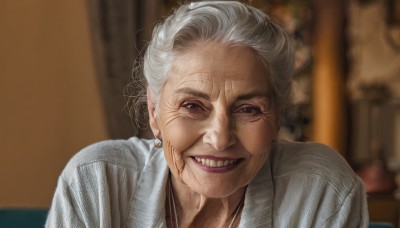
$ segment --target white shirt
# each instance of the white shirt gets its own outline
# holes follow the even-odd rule
[[[153,148],[153,140],[142,140],[134,137],[128,140],[113,140],[101,142],[87,147],[73,157],[61,174],[46,224],[47,227],[166,227],[165,212],[166,185],[169,171],[162,149]],[[362,183],[343,158],[327,147],[319,144],[309,143],[297,143],[278,140],[267,161],[247,188],[239,227],[303,227],[367,227],[368,221],[368,215],[365,191]]]

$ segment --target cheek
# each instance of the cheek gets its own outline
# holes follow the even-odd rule
[[[242,144],[246,151],[250,154],[250,158],[249,162],[246,167],[245,172],[242,173],[247,185],[251,181],[258,172],[268,158],[269,156],[272,141],[275,137],[274,130],[270,124],[266,121],[262,121],[261,123],[249,123],[243,126],[239,130],[239,137]]]
[[[182,181],[182,174],[185,168],[185,151],[193,145],[199,138],[199,133],[200,125],[186,119],[182,117],[178,117],[164,125],[162,128],[162,136],[164,143],[164,151],[167,162],[170,169],[175,177]]]
[[[164,126],[162,130],[162,137],[164,141],[167,140],[175,150],[180,151],[185,151],[198,141],[200,137],[200,132],[201,126],[200,122],[192,121],[184,117],[178,117]]]
[[[181,182],[182,180],[182,174],[185,167],[185,163],[181,155],[182,155],[179,151],[174,148],[169,141],[165,141],[164,144],[164,151],[167,162],[170,169],[176,178],[177,177]]]
[[[267,157],[269,152],[272,140],[276,137],[276,131],[270,121],[261,120],[261,121],[246,124],[241,126],[238,130],[238,136],[242,144],[246,150],[253,156],[258,156]]]

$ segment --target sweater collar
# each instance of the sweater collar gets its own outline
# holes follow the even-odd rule
[[[274,189],[273,185],[270,162],[266,160],[266,162],[259,172],[247,188],[245,198],[245,202],[241,217],[239,228],[251,227],[261,227],[266,228],[272,227],[272,217],[273,209]]]

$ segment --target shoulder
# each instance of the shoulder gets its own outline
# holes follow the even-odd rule
[[[109,140],[96,143],[84,148],[71,158],[60,177],[49,215],[48,224],[55,223],[59,227],[64,221],[67,225],[75,222],[87,227],[99,227],[103,224],[107,224],[111,227],[123,227],[130,212],[133,198],[143,195],[143,188],[136,188],[139,184],[145,182],[146,186],[154,183],[144,181],[150,178],[147,177],[160,176],[163,174],[149,175],[145,176],[146,167],[159,165],[154,163],[159,162],[162,153],[154,148],[151,140],[144,140],[136,138],[132,138],[128,140]],[[136,194],[139,190],[141,194]],[[143,177],[143,181],[139,178]]]
[[[108,140],[95,143],[84,148],[73,156],[68,163],[63,172],[63,176],[66,177],[73,176],[73,172],[75,172],[79,169],[83,169],[89,167],[112,166],[127,169],[141,170],[143,167],[152,149],[152,145],[151,140],[145,140],[134,137],[127,140]]]
[[[316,227],[360,227],[356,224],[363,224],[367,221],[368,215],[366,207],[366,199],[363,184],[343,157],[332,149],[324,145],[316,143],[306,143],[282,141],[278,141],[271,153],[270,160],[274,184],[274,221],[280,227],[292,227],[298,224],[316,224]],[[310,225],[303,225],[307,227]]]
[[[336,187],[344,187],[347,189],[352,188],[355,181],[358,181],[358,178],[346,161],[341,155],[329,147],[322,144],[309,142],[305,143],[301,142],[277,141],[275,148],[271,156],[271,163],[275,179],[283,178],[293,176],[302,176],[315,177],[326,181],[327,183]]]

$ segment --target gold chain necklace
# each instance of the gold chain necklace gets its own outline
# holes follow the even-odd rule
[[[169,204],[169,208],[170,220],[172,228],[177,227],[175,228],[179,228],[177,212],[176,211],[176,207],[173,190],[172,187],[171,176],[169,179],[169,200],[168,198]],[[240,210],[244,203],[244,200],[242,199],[235,212],[234,216],[229,225],[228,228],[232,228],[232,224],[233,225]],[[172,210],[174,213],[172,217],[171,215],[172,215]],[[173,220],[173,216],[175,219],[175,221]]]

